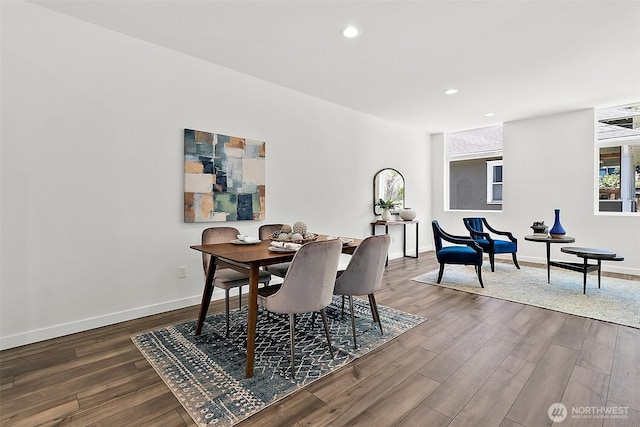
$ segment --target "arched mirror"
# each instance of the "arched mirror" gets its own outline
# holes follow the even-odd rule
[[[390,200],[396,203],[396,208],[391,212],[396,213],[404,207],[405,183],[402,174],[397,170],[390,168],[385,168],[376,173],[373,180],[373,209],[375,215],[381,215],[381,209],[375,205],[379,199]]]

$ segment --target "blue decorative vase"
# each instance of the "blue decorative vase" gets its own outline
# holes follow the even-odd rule
[[[560,221],[560,209],[555,209],[555,220],[553,226],[549,232],[552,238],[561,238],[565,236],[566,232],[562,225]]]

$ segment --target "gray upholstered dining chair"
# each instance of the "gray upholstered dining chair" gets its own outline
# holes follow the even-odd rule
[[[260,226],[258,232],[258,236],[260,240],[268,240],[271,235],[275,232],[280,231],[282,228],[283,224],[265,224]],[[290,265],[290,262],[285,262],[283,263],[274,264],[264,267],[268,272],[276,276],[284,278],[288,269]]]
[[[334,295],[343,295],[342,307],[344,315],[344,298],[348,295],[351,317],[351,325],[354,344],[354,348],[357,348],[353,295],[367,295],[374,322],[378,324],[382,334],[383,330],[374,295],[381,285],[387,256],[391,240],[391,235],[385,234],[383,235],[369,236],[362,241],[353,254],[346,269],[338,273],[334,291]]]
[[[331,303],[342,246],[340,240],[323,240],[308,243],[304,245],[295,253],[290,266],[281,285],[265,287],[258,290],[258,304],[270,312],[285,314],[289,314],[291,357],[291,375],[295,378],[295,315],[298,314],[320,311],[330,352],[332,357],[334,356],[325,312],[325,308]]]
[[[239,310],[242,306],[242,286],[249,284],[249,277],[244,274],[228,268],[216,268],[213,285],[225,290],[226,333],[227,338],[229,334],[229,310],[230,290],[237,287],[239,290],[238,294],[239,306]],[[236,239],[239,232],[235,227],[212,227],[206,229],[202,232],[201,243],[204,244],[227,243]],[[260,271],[259,279],[259,283],[267,284],[271,279],[271,274],[265,271]],[[211,257],[209,254],[203,252],[202,256],[205,275],[207,274]]]

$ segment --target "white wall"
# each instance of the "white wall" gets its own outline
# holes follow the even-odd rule
[[[554,221],[554,209],[561,209],[561,222],[569,235],[576,238],[575,246],[592,247],[614,250],[626,258],[623,262],[603,262],[603,270],[640,275],[640,217],[636,214],[594,214],[596,151],[594,147],[595,129],[594,110],[581,110],[556,115],[512,122],[504,124],[504,203],[502,213],[449,211],[444,209],[446,197],[443,184],[439,177],[444,176],[447,167],[444,160],[444,135],[432,135],[433,205],[433,218],[438,219],[444,229],[455,234],[466,234],[462,221],[464,216],[483,215],[496,228],[512,231],[519,239],[518,259],[527,261],[546,262],[545,244],[525,241],[523,237],[533,231],[528,227],[535,221],[542,220],[551,227]],[[581,260],[560,252],[561,245],[552,245],[552,258],[576,262]]]
[[[200,257],[188,246],[199,242],[201,230],[212,224],[184,224],[182,202],[182,132],[185,127],[267,141],[267,219],[263,222],[233,222],[242,233],[256,235],[260,223],[305,221],[314,232],[363,237],[369,234],[372,215],[372,179],[377,170],[392,166],[405,175],[407,205],[415,209],[422,224],[420,243],[424,251],[430,244],[430,159],[429,136],[183,55],[23,2],[1,2],[2,60],[1,77],[0,348],[11,347],[163,311],[199,303],[203,280]],[[393,231],[392,258],[401,255],[401,228]],[[187,265],[187,279],[177,279],[177,266]]]

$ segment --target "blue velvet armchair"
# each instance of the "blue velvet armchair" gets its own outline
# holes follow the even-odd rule
[[[437,220],[433,220],[432,224],[436,254],[437,259],[440,265],[437,282],[440,283],[443,275],[445,264],[474,265],[481,287],[484,287],[481,274],[483,259],[483,251],[476,241],[467,236],[455,236],[447,233],[441,229]],[[453,245],[443,246],[443,241],[455,244]]]
[[[516,257],[517,249],[517,240],[511,232],[497,230],[491,227],[485,217],[468,217],[463,219],[464,224],[471,236],[489,256],[491,271],[495,272],[495,254],[506,253],[511,253],[514,265],[520,270]],[[509,240],[494,239],[490,233],[500,236],[506,236]]]

